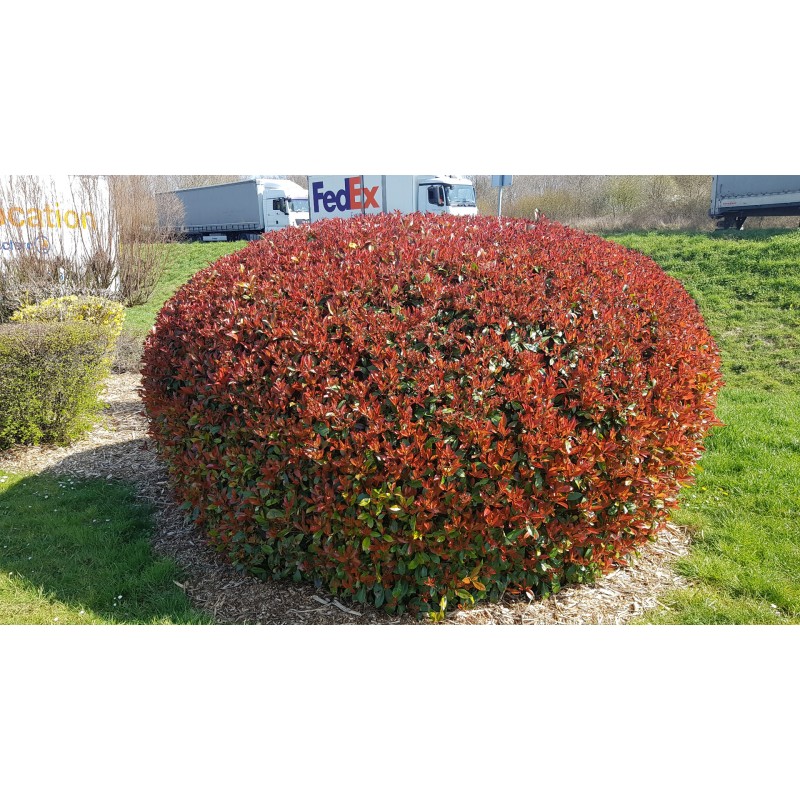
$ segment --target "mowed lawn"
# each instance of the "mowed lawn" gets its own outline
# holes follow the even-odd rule
[[[615,241],[649,255],[669,273],[679,279],[696,300],[721,351],[725,384],[718,402],[718,415],[725,425],[712,431],[698,470],[696,484],[682,492],[682,503],[673,520],[692,529],[695,540],[689,556],[678,563],[677,570],[694,581],[694,588],[661,599],[672,611],[660,608],[643,619],[650,623],[761,624],[800,622],[800,232],[762,230],[750,232],[718,232],[707,234],[650,233],[613,236]]]
[[[179,585],[182,576],[173,561],[155,556],[150,543],[153,527],[152,508],[137,501],[133,489],[122,483],[103,480],[80,480],[65,476],[40,475],[24,476],[0,471],[0,624],[188,624],[211,623],[211,618],[193,609]]]
[[[156,315],[165,302],[196,272],[220,258],[246,246],[247,242],[240,242],[188,243],[176,243],[164,245],[167,252],[165,268],[152,295],[146,304],[127,309],[124,325],[124,331],[143,340],[154,323]]]

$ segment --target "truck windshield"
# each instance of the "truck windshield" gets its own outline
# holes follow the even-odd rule
[[[474,188],[470,185],[445,185],[447,206],[476,206]]]
[[[308,199],[292,198],[287,201],[288,209],[290,211],[297,212],[301,212],[309,213],[309,203]]]

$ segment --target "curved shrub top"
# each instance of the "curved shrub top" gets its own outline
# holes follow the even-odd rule
[[[702,438],[712,424],[720,378],[718,353],[695,304],[680,284],[644,255],[555,223],[489,218],[379,215],[284,230],[223,259],[199,273],[166,304],[145,346],[143,391],[151,432],[169,465],[178,492],[212,540],[241,568],[259,575],[312,580],[332,591],[394,611],[435,611],[510,594],[551,592],[565,582],[588,580],[615,566],[656,531],[702,450]]]

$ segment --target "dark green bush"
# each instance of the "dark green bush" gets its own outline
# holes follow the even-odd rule
[[[97,418],[102,405],[99,396],[103,382],[110,370],[107,327],[81,321],[43,323],[37,322],[15,323],[0,325],[0,448],[6,448],[14,444],[67,443],[87,431]]]

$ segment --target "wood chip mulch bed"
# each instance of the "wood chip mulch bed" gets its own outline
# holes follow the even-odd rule
[[[132,372],[110,375],[104,397],[108,405],[103,420],[85,439],[68,447],[18,447],[0,454],[0,469],[26,474],[43,472],[134,483],[139,497],[155,507],[154,550],[177,561],[185,577],[180,585],[195,607],[208,612],[217,624],[419,624],[411,616],[393,617],[369,607],[343,602],[312,586],[280,581],[263,581],[240,574],[209,546],[201,533],[188,523],[170,491],[166,470],[158,460],[148,434],[139,393],[140,375]],[[660,597],[665,591],[687,587],[689,581],[673,572],[672,563],[687,552],[691,540],[687,530],[669,525],[663,529],[657,541],[644,547],[631,567],[615,571],[592,586],[570,586],[546,600],[485,604],[469,610],[447,613],[445,624],[622,624],[648,610],[665,606]]]

